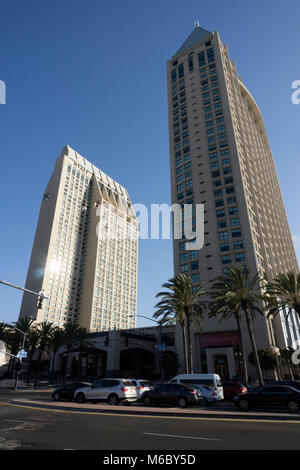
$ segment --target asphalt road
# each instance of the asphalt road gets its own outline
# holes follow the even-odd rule
[[[133,416],[88,414],[65,411],[44,411],[31,408],[11,406],[6,403],[0,406],[0,450],[12,449],[29,450],[117,450],[231,450],[239,449],[250,450],[300,450],[300,423],[269,422],[256,422],[213,419],[194,419],[178,417],[148,416]],[[0,391],[0,402],[9,401],[13,398],[45,397],[45,393],[29,392],[10,392]]]

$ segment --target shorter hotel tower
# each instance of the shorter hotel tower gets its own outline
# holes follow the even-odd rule
[[[57,160],[54,171],[43,196],[25,287],[36,292],[41,291],[49,298],[44,300],[42,309],[37,309],[36,297],[28,293],[24,293],[19,317],[31,316],[38,322],[49,321],[62,328],[67,321],[75,321],[89,332],[134,328],[136,323],[138,241],[138,226],[136,216],[126,189],[108,176],[67,145]]]
[[[237,73],[235,65],[230,59],[227,47],[222,44],[218,32],[210,32],[200,27],[197,22],[193,31],[167,64],[169,132],[172,204],[204,204],[204,247],[200,250],[187,250],[185,240],[173,240],[174,274],[185,273],[191,276],[195,289],[204,280],[204,289],[209,290],[211,283],[216,277],[224,274],[230,265],[238,265],[249,268],[252,278],[258,271],[272,281],[279,272],[298,271],[298,265],[273,158],[261,113],[252,96]],[[235,321],[221,321],[212,318],[204,321],[202,331],[194,333],[194,371],[217,372],[224,377],[235,377],[240,373],[239,338]],[[258,348],[268,347],[278,352],[278,348],[285,348],[287,335],[280,314],[273,319],[258,315],[253,326]],[[245,320],[241,328],[247,356],[251,349]],[[300,342],[299,319],[293,315],[293,338]],[[179,357],[183,357],[180,331],[177,340]]]

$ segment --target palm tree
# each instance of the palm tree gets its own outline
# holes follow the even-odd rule
[[[164,321],[171,316],[173,316],[174,322],[179,322],[182,326],[184,345],[187,359],[186,362],[186,373],[193,373],[193,358],[192,349],[191,330],[195,323],[199,324],[204,312],[206,309],[206,302],[200,298],[206,294],[202,288],[203,282],[194,290],[191,277],[184,274],[179,274],[168,281],[167,283],[163,284],[163,287],[170,290],[159,292],[156,296],[156,298],[162,298],[155,307],[159,309],[154,314],[155,318],[162,317],[162,321]],[[185,335],[185,328],[186,330],[186,338]]]
[[[41,322],[37,327],[37,329],[39,336],[38,353],[37,362],[37,366],[35,374],[34,386],[36,386],[38,378],[40,371],[40,366],[43,354],[48,351],[52,341],[53,332],[55,328],[51,322]]]
[[[34,356],[38,348],[40,339],[40,334],[37,328],[33,327],[29,333],[28,333],[26,341],[27,342],[28,354],[28,364],[27,381],[28,383],[30,377],[31,367],[33,359]]]
[[[260,303],[265,300],[265,296],[260,293],[259,290],[260,284],[263,280],[260,278],[259,273],[256,273],[254,277],[250,280],[250,271],[247,269],[244,270],[240,265],[229,267],[225,275],[224,274],[225,281],[228,285],[226,293],[226,302],[231,302],[235,307],[236,311],[242,310],[244,313],[247,325],[249,337],[251,343],[258,380],[260,385],[263,385],[263,379],[254,336],[253,332],[252,323],[255,319],[257,313],[264,315],[264,313],[259,306]]]
[[[63,345],[64,339],[64,330],[60,328],[56,327],[53,331],[51,343],[52,351],[52,364],[50,376],[51,376],[51,381],[54,375],[55,359],[57,352],[62,345]]]
[[[285,312],[285,308],[288,307],[288,316],[293,309],[300,317],[300,273],[288,272],[287,274],[279,273],[273,282],[269,282],[266,287],[267,293],[270,297],[270,306],[272,310],[273,316],[282,308]],[[275,307],[277,302],[277,308]]]
[[[64,373],[64,381],[66,380],[68,371],[68,365],[70,353],[72,349],[74,343],[80,333],[81,328],[79,326],[77,322],[70,322],[72,321],[65,323],[64,330],[63,345],[67,346],[66,347],[67,356],[66,357],[66,361]]]
[[[92,341],[87,340],[87,332],[86,328],[79,328],[78,331],[77,336],[74,342],[73,352],[74,351],[79,351],[79,368],[78,375],[80,380],[82,368],[82,361],[83,355],[84,353],[88,353],[90,349],[95,345]]]
[[[210,311],[209,316],[215,317],[216,316],[221,316],[220,321],[226,321],[231,320],[231,317],[235,319],[237,323],[237,328],[239,332],[240,342],[240,351],[242,355],[243,364],[244,380],[246,387],[248,387],[248,376],[247,363],[243,341],[241,326],[241,316],[240,307],[238,302],[234,302],[230,293],[231,287],[226,276],[218,276],[215,280],[211,287],[209,294],[210,298],[210,302],[209,307]]]

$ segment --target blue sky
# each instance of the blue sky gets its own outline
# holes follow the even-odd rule
[[[292,82],[300,78],[299,62],[300,50],[300,3],[296,0],[288,0],[284,2],[263,1],[217,0],[213,2],[168,0],[161,1],[113,0],[107,2],[92,0],[2,0],[0,7],[0,79],[5,81],[7,88],[7,103],[0,106],[0,136],[2,225],[0,233],[0,278],[24,286],[37,221],[41,197],[62,148],[68,144],[127,188],[133,202],[146,204],[170,202],[169,158],[168,139],[166,79],[166,60],[172,56],[190,33],[197,18],[202,27],[211,31],[218,30],[223,42],[228,45],[231,59],[235,61],[239,74],[253,95],[262,113],[274,156],[292,233],[295,237],[297,249],[300,255],[299,182],[299,135],[300,105],[291,104]],[[138,313],[152,316],[156,293],[164,282],[171,277],[173,264],[171,240],[144,240],[140,242],[139,259]],[[0,285],[0,320],[17,321],[22,293]],[[151,325],[147,320],[139,319],[138,326]]]

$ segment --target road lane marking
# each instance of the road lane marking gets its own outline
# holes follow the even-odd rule
[[[52,408],[45,408],[4,402],[0,402],[0,406],[9,406],[22,408],[41,411],[70,414],[84,414],[96,416],[110,416],[138,418],[166,419],[186,420],[207,421],[239,422],[256,423],[267,423],[290,424],[300,424],[300,420],[276,420],[268,419],[260,418],[262,419],[239,418],[229,418],[193,417],[189,416],[185,417],[179,416],[146,415],[109,413],[105,412],[105,413],[89,411],[75,411],[63,410]]]
[[[198,437],[192,436],[174,435],[165,434],[151,433],[142,433],[146,435],[165,437],[168,437],[186,439],[194,439],[198,440],[215,441],[221,441],[221,439],[209,438]]]

